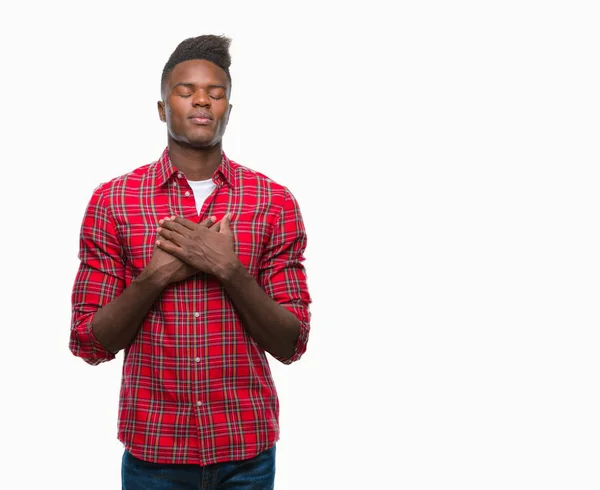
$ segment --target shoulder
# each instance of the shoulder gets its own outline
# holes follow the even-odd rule
[[[92,194],[92,202],[102,203],[108,205],[124,197],[132,191],[138,191],[146,180],[151,178],[157,162],[153,162],[139,167],[131,171],[113,178],[108,181],[100,183],[94,190]]]
[[[249,192],[254,193],[257,197],[261,197],[270,201],[274,204],[278,204],[282,206],[286,200],[296,201],[288,187],[282,184],[277,182],[268,176],[254,169],[241,165],[234,161],[230,160],[231,168],[232,172],[235,176],[236,184],[243,193]]]

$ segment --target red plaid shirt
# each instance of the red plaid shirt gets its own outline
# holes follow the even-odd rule
[[[147,314],[136,338],[125,351],[119,407],[118,437],[132,454],[144,460],[162,463],[192,463],[202,465],[250,458],[273,446],[279,436],[279,402],[265,353],[245,330],[220,282],[208,274],[199,273],[186,280],[170,285]],[[288,190],[261,174],[231,161],[223,153],[222,162],[212,178],[217,187],[206,200],[198,217],[193,192],[186,179],[172,164],[166,149],[159,160],[99,186],[93,194],[82,222],[79,257],[81,262],[73,287],[70,350],[93,366],[116,357],[101,345],[92,332],[91,325],[95,312],[120,294],[142,270],[152,255],[159,219],[177,214],[198,222],[213,215],[220,219],[229,211],[233,214],[231,226],[237,255],[246,268],[270,297],[295,314],[302,324],[294,355],[280,361],[290,363],[300,358],[306,348],[309,330],[309,294],[303,265],[306,235],[298,203]]]

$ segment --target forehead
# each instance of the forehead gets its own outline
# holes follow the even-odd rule
[[[193,84],[199,86],[222,85],[229,88],[229,81],[225,71],[212,62],[205,60],[190,60],[180,63],[175,66],[169,75],[167,80],[167,84],[170,88],[179,83]]]

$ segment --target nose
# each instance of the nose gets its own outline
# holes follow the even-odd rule
[[[198,90],[194,93],[194,97],[193,102],[194,106],[198,106],[205,107],[210,106],[210,97],[209,97],[207,92],[203,90]]]

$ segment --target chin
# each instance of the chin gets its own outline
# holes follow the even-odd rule
[[[213,147],[218,144],[221,140],[211,139],[195,139],[193,140],[188,140],[188,145],[194,148],[206,148]]]
[[[188,135],[180,135],[176,137],[171,136],[171,139],[183,146],[186,146],[192,148],[206,148],[214,146],[220,142],[220,139],[211,134],[209,135]]]
[[[200,149],[213,147],[221,143],[222,138],[222,134],[209,127],[196,127],[192,128],[169,128],[169,138],[183,146]]]

